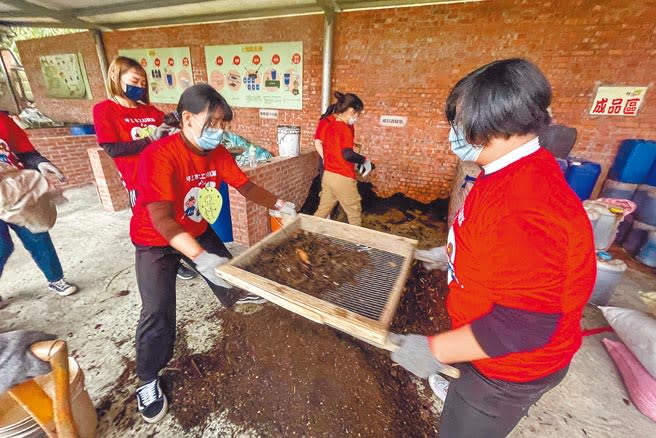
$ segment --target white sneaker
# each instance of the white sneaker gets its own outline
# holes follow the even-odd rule
[[[49,283],[48,288],[50,292],[54,292],[61,296],[67,296],[75,293],[78,291],[78,287],[76,285],[69,283],[63,278],[57,281]]]
[[[161,389],[159,378],[158,378],[139,387],[136,394],[138,410],[144,420],[149,423],[155,423],[164,417],[168,410],[168,403],[167,398]]]
[[[428,381],[430,387],[438,398],[444,402],[446,398],[448,390],[449,381],[444,378],[438,374],[434,374],[429,376]]]
[[[248,294],[237,300],[235,304],[237,305],[254,304],[263,304],[269,301],[257,295],[253,294]]]

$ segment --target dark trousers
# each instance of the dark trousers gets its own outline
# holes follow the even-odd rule
[[[25,248],[30,254],[32,258],[44,275],[48,282],[54,282],[63,278],[63,272],[61,264],[52,241],[48,232],[34,233],[25,227],[13,224],[0,220],[0,275],[2,275],[3,269],[9,257],[15,249],[9,231],[10,227],[22,242]]]
[[[460,364],[456,366],[461,370],[461,377],[450,381],[447,395],[441,416],[440,433],[440,438],[499,438],[506,437],[526,414],[530,406],[537,402],[541,396],[560,383],[568,371],[567,367],[541,379],[523,383],[518,383],[486,378],[482,375],[470,364]]]
[[[136,246],[136,276],[142,303],[141,313],[136,332],[136,369],[138,377],[145,382],[155,379],[172,357],[176,331],[176,274],[179,261],[182,257],[194,267],[194,264],[172,247]],[[224,257],[233,258],[225,246],[210,228],[196,239],[206,251]],[[241,295],[237,289],[228,289],[217,286],[206,280],[212,291],[224,306],[231,307]]]

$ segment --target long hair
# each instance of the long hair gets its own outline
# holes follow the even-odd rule
[[[353,108],[356,112],[360,112],[364,109],[364,105],[361,99],[356,95],[352,93],[348,93],[344,94],[340,92],[335,92],[334,95],[337,100],[336,102],[332,104],[327,108],[325,113],[321,115],[320,119],[323,119],[334,113],[342,113],[349,108]]]

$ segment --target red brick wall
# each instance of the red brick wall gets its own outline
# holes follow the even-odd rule
[[[39,39],[26,40],[17,42],[18,49],[38,108],[45,114],[56,120],[67,122],[82,123],[92,123],[92,108],[95,103],[107,98],[93,37],[90,32],[75,33]],[[93,99],[55,99],[46,97],[45,82],[41,71],[39,57],[46,55],[67,54],[81,52]]]
[[[448,150],[446,125],[443,114],[444,102],[449,90],[458,79],[475,68],[496,59],[520,56],[536,62],[551,81],[554,91],[553,111],[555,122],[577,127],[579,135],[574,154],[602,163],[606,172],[623,138],[656,138],[656,107],[653,84],[656,67],[656,5],[655,1],[571,0],[554,0],[546,2],[527,2],[523,0],[499,0],[476,3],[440,5],[343,13],[338,14],[335,27],[333,89],[355,92],[365,101],[366,112],[356,127],[356,139],[364,144],[364,151],[378,166],[370,178],[381,196],[400,191],[421,201],[447,196],[457,160]],[[320,108],[323,19],[320,15],[104,33],[109,59],[115,56],[120,48],[190,46],[195,80],[206,80],[203,45],[302,40],[304,44],[304,111],[279,111],[279,120],[260,120],[256,109],[237,108],[233,130],[275,152],[275,133],[277,124],[297,124],[302,126],[302,148],[308,151]],[[589,116],[589,112],[597,85],[652,85],[637,117]],[[99,72],[95,78],[90,65],[97,62],[90,34],[83,38],[77,34],[34,42],[24,42],[19,46],[25,60],[27,45],[34,54],[63,52],[64,42],[82,46],[95,100],[104,97]],[[409,122],[405,128],[380,128],[378,121],[381,114],[406,116]],[[79,120],[90,117],[90,105],[67,109]],[[47,105],[40,106],[48,113],[54,114]]]
[[[98,147],[95,135],[77,136],[71,136],[69,128],[45,128],[43,129],[32,129],[26,130],[30,140],[38,151],[45,157],[58,167],[66,176],[67,180],[62,186],[65,188],[79,186],[93,182],[93,176],[86,149]]]
[[[270,163],[262,164],[254,169],[243,169],[253,182],[267,189],[275,195],[284,200],[295,203],[298,210],[307,196],[311,180],[316,175],[318,160],[317,152],[308,152],[294,158],[276,158]],[[262,239],[271,231],[268,209],[246,200],[235,188],[230,187],[229,192],[234,241],[249,246]]]
[[[579,136],[573,153],[601,163],[606,171],[616,153],[620,141],[625,138],[656,138],[656,90],[650,87],[638,117],[588,116],[597,85],[653,85],[656,69],[656,3],[640,1],[584,0],[557,0],[546,2],[527,2],[523,0],[499,0],[477,3],[455,4],[338,14],[335,43],[334,84],[336,89],[355,92],[364,100],[367,115],[358,122],[357,135],[365,146],[363,150],[378,165],[371,178],[380,195],[388,195],[400,190],[413,198],[424,201],[447,196],[450,180],[455,172],[456,158],[448,152],[448,127],[444,120],[444,103],[450,89],[457,80],[473,69],[496,59],[511,57],[526,57],[539,65],[553,86],[554,96],[552,108],[555,122],[577,127]],[[380,114],[394,114],[408,117],[407,128],[384,128],[377,125]]]
[[[309,16],[188,26],[167,27],[105,33],[104,40],[109,61],[117,56],[120,49],[152,47],[190,47],[194,80],[207,82],[205,62],[204,46],[212,45],[286,41],[303,41],[304,63],[303,111],[279,110],[278,120],[260,119],[258,109],[248,108],[237,108],[231,126],[232,130],[277,155],[276,134],[277,125],[301,125],[301,148],[305,150],[313,149],[313,138],[316,123],[320,115],[323,23],[323,17],[319,15]],[[163,105],[157,105],[165,111],[175,110],[175,105]]]

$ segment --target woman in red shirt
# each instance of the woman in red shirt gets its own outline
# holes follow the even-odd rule
[[[221,143],[224,131],[233,116],[232,110],[221,95],[208,84],[196,84],[182,93],[175,113],[166,116],[167,125],[180,128],[180,132],[169,136],[147,147],[143,152],[139,163],[137,184],[138,194],[130,226],[130,236],[136,248],[136,271],[142,306],[136,337],[137,359],[136,371],[143,384],[137,390],[138,409],[145,421],[154,422],[162,418],[167,410],[167,400],[160,388],[158,374],[172,356],[175,337],[175,267],[181,258],[192,263],[224,306],[229,307],[244,298],[240,292],[216,276],[215,269],[232,256],[217,236],[208,226],[208,221],[213,222],[219,213],[221,201],[218,189],[223,181],[234,187],[249,200],[287,215],[296,215],[293,204],[281,200],[266,190],[251,182]]]
[[[319,151],[316,141],[321,141],[321,148],[323,155],[324,172],[321,183],[320,203],[314,215],[320,217],[326,217],[338,202],[346,212],[349,224],[361,226],[361,200],[357,187],[355,172],[356,165],[364,177],[372,170],[373,164],[365,157],[353,151],[354,133],[353,126],[364,109],[363,102],[354,94],[350,93],[344,94],[336,92],[337,103],[330,106],[319,125],[315,137],[315,145]]]
[[[449,290],[447,309],[453,326],[450,331],[427,337],[418,335],[392,336],[392,340],[401,347],[391,358],[419,377],[426,378],[439,372],[443,363],[454,364],[461,370],[461,378],[450,382],[441,418],[440,437],[503,437],[510,433],[532,404],[564,378],[572,358],[581,344],[580,319],[595,282],[596,264],[591,226],[580,201],[567,184],[553,156],[540,145],[537,133],[550,123],[551,86],[536,65],[521,59],[509,59],[491,63],[472,72],[457,83],[447,100],[446,116],[452,127],[449,137],[452,150],[460,159],[476,161],[483,169],[449,231],[446,248],[430,250],[436,263],[447,262]]]
[[[94,124],[98,143],[114,161],[129,196],[130,208],[134,207],[136,200],[136,184],[139,155],[150,143],[169,134],[171,127],[163,123],[164,113],[149,103],[148,79],[145,70],[135,59],[119,56],[111,64],[108,71],[108,89],[109,99],[96,104],[93,109]],[[178,269],[178,277],[182,279],[193,279],[197,274],[181,264]]]

